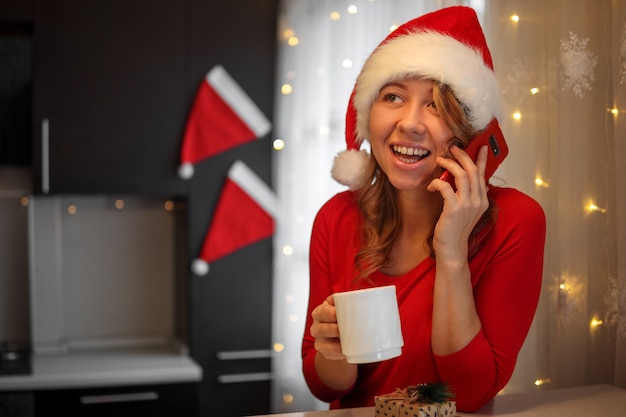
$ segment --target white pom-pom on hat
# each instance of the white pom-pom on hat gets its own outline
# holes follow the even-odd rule
[[[361,184],[362,179],[364,178],[367,167],[369,163],[369,154],[364,150],[349,149],[351,150],[343,151],[336,155],[331,173],[332,178],[341,184],[347,186],[352,190],[357,190]]]
[[[186,180],[191,178],[194,174],[194,166],[190,163],[186,162],[181,164],[178,169],[178,174],[181,179],[185,179]]]
[[[198,258],[193,260],[191,265],[191,269],[194,274],[198,276],[202,276],[206,275],[209,271],[209,264],[205,261],[202,259]]]

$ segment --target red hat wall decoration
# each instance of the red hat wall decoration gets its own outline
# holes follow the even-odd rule
[[[262,180],[243,162],[238,160],[234,162],[229,170],[203,244],[200,256],[192,262],[191,269],[197,275],[207,275],[211,263],[244,247],[273,236],[275,225],[274,221],[277,211],[277,199],[275,194],[267,184]]]
[[[178,175],[183,179],[190,179],[194,173],[194,165],[203,160],[233,148],[263,137],[270,131],[272,126],[270,122],[246,93],[221,65],[215,65],[206,75],[198,90],[188,118],[184,134],[178,171]]]

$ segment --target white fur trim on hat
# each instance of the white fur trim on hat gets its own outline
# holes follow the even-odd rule
[[[357,140],[360,142],[369,137],[369,115],[371,107],[381,88],[390,81],[402,79],[407,76],[416,75],[437,81],[449,86],[457,98],[467,110],[470,122],[476,130],[482,130],[494,117],[498,117],[501,112],[500,92],[494,72],[485,62],[482,53],[448,35],[433,31],[417,31],[396,37],[381,45],[370,56],[357,80],[354,99],[354,104],[357,114]]]

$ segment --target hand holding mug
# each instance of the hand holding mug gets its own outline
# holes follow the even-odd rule
[[[315,339],[315,349],[327,359],[332,360],[338,360],[345,359],[341,347],[339,337],[339,333],[336,314],[336,309],[334,304],[333,295],[331,295],[321,304],[312,311],[313,322],[310,329],[310,333]]]

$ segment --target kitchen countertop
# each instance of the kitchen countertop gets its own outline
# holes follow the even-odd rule
[[[519,417],[566,417],[570,416],[593,417],[626,417],[626,390],[612,385],[592,385],[571,388],[548,390],[527,393],[500,395],[476,413],[469,413],[457,412],[458,417],[479,417],[496,416]],[[374,407],[365,407],[340,410],[322,411],[293,413],[273,415],[273,417],[374,417]]]
[[[88,350],[57,354],[37,354],[32,357],[32,374],[0,376],[0,391],[80,388],[167,383],[196,382],[202,380],[202,369],[187,355],[170,347],[145,347],[132,349],[116,349]]]

